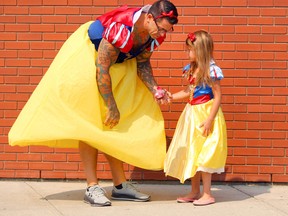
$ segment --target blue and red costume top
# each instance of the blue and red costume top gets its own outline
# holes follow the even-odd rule
[[[200,86],[196,86],[194,89],[192,100],[187,101],[192,105],[195,105],[205,103],[214,98],[213,92],[211,87],[207,85],[198,85]],[[222,70],[215,64],[214,60],[213,59],[210,63],[210,76],[212,80],[221,80],[224,78]],[[190,63],[183,68],[183,73],[188,72],[190,68]],[[194,84],[195,79],[193,79],[190,77],[188,77],[188,81],[189,81],[191,85],[195,85]]]
[[[132,33],[134,24],[139,18],[142,12],[146,12],[148,6],[141,8],[129,8],[126,6],[122,6],[103,15],[97,18],[90,26],[88,30],[88,34],[97,51],[100,43],[103,38],[105,39],[115,47],[121,49],[116,63],[121,63],[125,60],[133,58],[142,53],[145,49],[152,52],[165,40],[166,35],[160,37],[156,39],[149,38],[149,40],[141,47],[135,51],[132,51],[133,45],[133,35]]]

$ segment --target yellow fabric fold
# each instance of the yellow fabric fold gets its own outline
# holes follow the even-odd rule
[[[213,99],[203,104],[195,105],[187,104],[180,117],[172,140],[168,150],[164,165],[164,170],[165,174],[179,179],[182,184],[187,179],[192,177],[196,174],[198,167],[210,169],[219,169],[224,168],[226,162],[227,152],[227,138],[225,118],[220,107],[214,121],[212,131],[208,137],[202,136],[202,128],[199,127],[202,122],[206,120],[209,115],[213,103]]]
[[[160,108],[147,88],[138,77],[135,58],[122,63],[113,65],[110,70],[113,92],[121,116],[119,124],[115,128],[111,129],[103,125],[107,109],[97,87],[95,61],[97,53],[87,34],[91,21],[79,27],[77,31],[68,38],[57,55],[46,73],[33,93],[9,132],[9,144],[13,146],[41,145],[60,148],[78,148],[79,141],[83,141],[105,153],[137,167],[153,170],[162,170],[165,156],[166,146],[163,117]]]

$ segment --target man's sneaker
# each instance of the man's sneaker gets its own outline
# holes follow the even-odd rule
[[[87,188],[85,192],[84,201],[85,202],[89,204],[91,204],[91,206],[100,206],[98,207],[105,206],[111,206],[111,202],[105,195],[105,191],[99,185],[95,185]]]
[[[133,183],[123,182],[122,185],[122,189],[118,189],[115,187],[113,187],[112,194],[111,198],[115,200],[119,200],[134,201],[144,202],[150,200],[150,195],[144,194],[139,192],[134,185],[131,184]]]

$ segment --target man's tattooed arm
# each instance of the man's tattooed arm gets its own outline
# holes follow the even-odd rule
[[[152,69],[150,61],[150,56],[151,58],[152,53],[146,50],[136,57],[137,61],[137,72],[139,77],[147,87],[152,93],[156,93],[155,92],[157,85],[157,84],[153,75]]]
[[[98,56],[96,60],[96,78],[99,91],[104,100],[105,104],[107,105],[108,109],[107,118],[106,116],[105,124],[111,126],[109,127],[113,127],[118,123],[120,116],[112,91],[111,76],[110,78],[109,70],[110,66],[114,64],[116,61],[119,54],[119,49],[116,48],[112,45],[106,40],[102,39],[99,46],[98,51]]]

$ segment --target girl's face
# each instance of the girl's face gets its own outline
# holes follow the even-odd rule
[[[191,62],[195,62],[196,60],[195,50],[194,46],[187,46],[188,56],[188,57]]]

